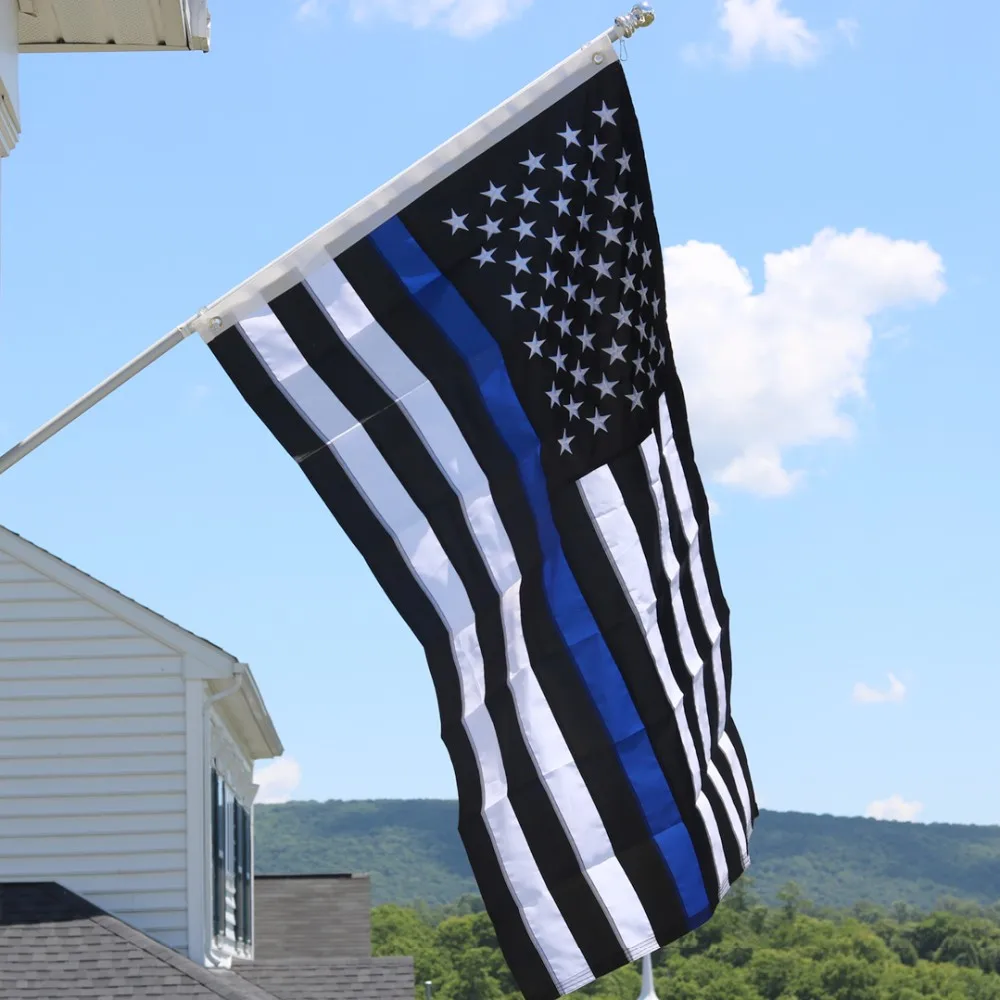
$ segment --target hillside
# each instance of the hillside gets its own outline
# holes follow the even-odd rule
[[[754,890],[765,901],[774,902],[782,885],[796,881],[806,896],[820,906],[848,907],[862,899],[885,906],[900,901],[929,910],[944,896],[991,904],[1000,901],[1000,827],[914,824],[763,811],[752,841]],[[374,903],[423,901],[436,906],[476,890],[456,829],[455,802],[394,800],[358,802],[294,802],[283,805],[259,806],[256,810],[256,862],[259,873],[366,872],[372,873]]]

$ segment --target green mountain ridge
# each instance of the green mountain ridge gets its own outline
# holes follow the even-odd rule
[[[775,903],[782,886],[795,881],[805,896],[820,906],[847,908],[862,900],[886,907],[897,901],[930,910],[944,898],[958,898],[989,905],[1000,901],[1000,826],[900,823],[867,819],[763,810],[751,842],[753,890],[764,902]],[[477,890],[457,830],[457,802],[436,800],[294,802],[259,806],[255,810],[256,866],[260,873],[366,872],[371,874],[374,904],[423,902],[437,907]]]

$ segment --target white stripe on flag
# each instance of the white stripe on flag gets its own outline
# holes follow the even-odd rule
[[[700,545],[699,528],[693,509],[690,493],[676,444],[666,399],[664,394],[659,401],[660,426],[663,443],[663,456],[666,462],[670,483],[690,549],[690,566],[702,620],[714,648],[718,648],[722,630],[717,618],[705,574]],[[721,649],[718,656],[713,648],[713,664],[720,704],[718,739],[722,734],[728,713],[724,675],[722,670]]]
[[[581,479],[579,487],[593,521],[603,540],[605,549],[629,599],[674,712],[696,794],[696,804],[710,842],[717,875],[720,897],[729,889],[728,870],[720,830],[710,803],[703,790],[701,768],[683,706],[683,696],[670,668],[658,622],[657,601],[649,567],[635,526],[614,476],[607,466],[602,466]]]
[[[719,741],[719,745],[726,757],[736,783],[741,802],[744,804],[745,830],[747,839],[752,835],[752,816],[749,805],[750,799],[749,787],[737,753],[728,734],[724,732]]]
[[[750,837],[751,821],[751,807],[749,787],[732,743],[725,736],[725,727],[728,717],[728,704],[725,677],[722,663],[721,630],[705,576],[700,544],[700,532],[690,495],[690,491],[676,444],[666,396],[662,395],[659,402],[659,417],[663,452],[673,493],[691,550],[691,566],[699,608],[703,622],[713,643],[712,664],[719,704],[717,741],[730,764],[740,798],[743,814],[746,819],[746,835]]]
[[[472,535],[495,584],[502,607],[506,645],[508,685],[513,696],[522,733],[537,770],[585,872],[629,955],[637,955],[647,950],[655,935],[640,901],[612,847],[601,818],[535,676],[523,635],[520,595],[521,573],[512,545],[491,494],[487,479],[452,415],[426,377],[377,322],[335,263],[330,262],[308,276],[307,283],[356,357],[398,403],[462,503]]]
[[[670,581],[674,614],[679,628],[691,635],[686,608],[680,593],[680,567],[671,544],[668,513],[661,474],[658,446],[655,434],[650,434],[640,447],[657,512],[660,530],[660,549],[663,560],[663,569]],[[710,731],[704,670],[705,666],[698,656],[693,664],[685,657],[692,679],[701,730],[701,743],[708,765],[708,776],[720,797],[743,856],[747,853],[745,833],[728,787],[712,758],[717,739]],[[720,668],[716,675],[716,684],[724,683],[721,673],[721,651],[717,635],[713,648],[713,664],[718,664]],[[720,692],[718,711],[722,717],[726,702],[724,685]],[[724,884],[720,877],[720,899],[729,889],[728,878]]]
[[[241,321],[242,330],[297,411],[328,444],[378,519],[393,537],[417,580],[438,611],[451,636],[455,662],[462,689],[463,722],[477,760],[483,791],[483,814],[499,860],[523,914],[527,926],[557,985],[581,980],[590,969],[541,876],[510,802],[496,733],[485,703],[485,673],[473,612],[467,592],[432,529],[364,429],[311,368],[273,314],[267,309]]]

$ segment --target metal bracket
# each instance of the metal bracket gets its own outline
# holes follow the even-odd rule
[[[638,29],[652,25],[655,19],[655,13],[651,2],[635,3],[629,13],[618,16],[615,20],[615,24],[618,28],[623,38],[631,38]]]

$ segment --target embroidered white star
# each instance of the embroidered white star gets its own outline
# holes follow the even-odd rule
[[[583,264],[583,258],[585,254],[585,250],[581,248],[578,243],[576,249],[569,251],[570,255],[573,259],[575,267],[581,267]]]
[[[638,253],[638,241],[634,236],[627,241],[629,259]]]
[[[566,198],[562,192],[560,192],[557,198],[551,202],[556,208],[559,216],[568,215],[570,206],[570,200]]]
[[[584,328],[583,332],[577,336],[581,343],[581,354],[585,353],[588,350],[593,350],[592,343],[596,335]]]
[[[639,201],[638,197],[636,195],[631,209],[633,213],[634,218],[637,222],[642,219],[643,203]]]
[[[506,186],[497,187],[491,180],[488,191],[482,192],[482,196],[489,198],[491,207],[498,201],[505,202],[504,191],[506,190]]]
[[[570,401],[562,406],[567,410],[570,420],[574,420],[579,419],[579,412],[583,403],[572,398]]]
[[[456,235],[458,231],[465,230],[469,230],[464,221],[468,218],[468,215],[458,216],[454,209],[451,211],[451,218],[443,220],[445,224],[451,227],[452,235]]]
[[[580,133],[579,130],[573,130],[567,122],[564,132],[556,133],[566,142],[567,148],[572,145],[580,146],[578,138]]]
[[[575,438],[569,435],[566,431],[561,439],[559,439],[560,450],[560,454],[572,453],[571,445]]]
[[[609,381],[606,374],[602,376],[601,381],[594,386],[600,391],[602,398],[615,395],[614,390],[615,386],[619,383],[616,381]]]
[[[597,312],[601,312],[601,304],[605,297],[598,297],[593,291],[589,298],[585,300],[585,304],[589,307],[592,315]]]
[[[487,215],[485,223],[477,227],[484,232],[486,240],[501,233],[501,221],[492,219]]]
[[[597,233],[604,238],[606,247],[613,243],[620,245],[621,242],[619,236],[623,228],[614,228],[609,221],[604,230]]]
[[[647,286],[644,284],[640,284],[638,291],[639,296],[641,301],[643,305],[647,305],[649,300],[649,295]]]
[[[598,181],[593,176],[591,171],[582,182],[587,190],[588,195],[595,196],[597,192],[597,185]]]
[[[510,303],[512,311],[518,308],[523,308],[523,300],[526,293],[517,291],[516,287],[512,284],[510,293],[501,296]]]
[[[589,265],[596,273],[595,281],[601,278],[611,279],[611,272],[612,262],[605,261],[602,256],[599,256],[597,263]]]
[[[529,265],[532,258],[530,257],[525,258],[519,253],[515,253],[515,257],[507,262],[510,266],[514,267],[514,271],[515,275],[529,272]]]
[[[541,277],[545,280],[547,287],[553,287],[555,284],[555,280],[558,275],[558,272],[553,271],[550,263],[547,262],[545,271],[541,273]]]
[[[554,253],[562,250],[562,243],[566,235],[558,233],[556,229],[554,228],[551,235],[545,238],[550,245]]]
[[[562,336],[569,336],[571,333],[572,320],[566,317],[565,313],[563,313],[561,318],[555,322],[560,329]]]
[[[624,354],[627,349],[628,344],[621,344],[613,340],[611,347],[601,349],[610,356],[608,364],[610,365],[616,362],[624,362]]]
[[[586,379],[587,369],[583,367],[581,363],[578,361],[575,369],[570,373],[574,379],[574,385],[586,384]]]
[[[608,108],[606,101],[602,101],[602,109],[593,112],[601,119],[601,125],[616,125],[615,116],[618,110],[617,108],[611,109]]]
[[[579,289],[579,285],[573,284],[567,279],[566,285],[562,286],[562,290],[566,295],[568,300],[575,301]]]
[[[551,408],[554,408],[561,405],[561,398],[563,390],[559,389],[557,385],[554,382],[552,388],[546,394],[550,400]]]
[[[575,164],[568,163],[564,156],[561,164],[553,168],[562,175],[564,182],[573,179],[575,167]]]
[[[526,167],[528,170],[530,175],[536,170],[544,169],[543,164],[544,155],[537,156],[529,151],[527,161],[521,161],[520,165]]]
[[[539,315],[540,319],[544,322],[548,320],[548,316],[552,309],[552,305],[546,304],[544,300],[540,300],[539,304],[531,309]]]
[[[646,248],[644,248],[642,256],[643,260],[643,264],[644,268],[651,267],[652,263],[652,258],[653,250]]]
[[[655,317],[659,317],[661,302],[660,298],[657,294],[652,301],[653,312]]]
[[[606,200],[612,202],[612,212],[626,208],[626,202],[627,194],[621,191],[616,187],[613,195],[605,196]]]
[[[616,161],[619,165],[620,171],[623,174],[630,171],[631,154],[624,152],[622,154]]]
[[[636,275],[630,271],[626,270],[621,280],[623,285],[625,286],[628,291],[634,291],[635,287]]]
[[[577,218],[578,224],[581,231],[590,231],[590,222],[592,218],[592,215],[584,212],[582,212]]]
[[[638,408],[643,408],[643,403],[642,394],[637,388],[631,393],[625,395],[631,402],[633,411]]]
[[[529,359],[536,356],[543,357],[541,349],[544,344],[544,340],[539,339],[537,332],[533,336],[533,340],[524,343],[529,349]]]
[[[483,247],[479,254],[471,259],[478,262],[481,268],[488,263],[496,263],[495,259],[496,248],[489,248]]]
[[[527,207],[528,204],[538,204],[537,194],[539,189],[529,189],[527,185],[523,185],[522,193],[514,197],[523,202],[522,203],[523,207]]]
[[[565,371],[565,362],[568,356],[560,350],[557,350],[556,354],[549,358],[555,365],[557,370],[561,371]]]
[[[592,158],[595,162],[599,160],[604,160],[604,151],[606,148],[606,144],[600,144],[596,136],[589,148],[592,155]]]
[[[600,432],[608,433],[606,425],[610,415],[602,415],[598,410],[593,417],[584,418],[593,425],[595,435]]]
[[[521,218],[517,226],[511,227],[513,231],[519,232],[520,241],[534,236],[533,229],[535,222],[528,222],[522,218]]]

